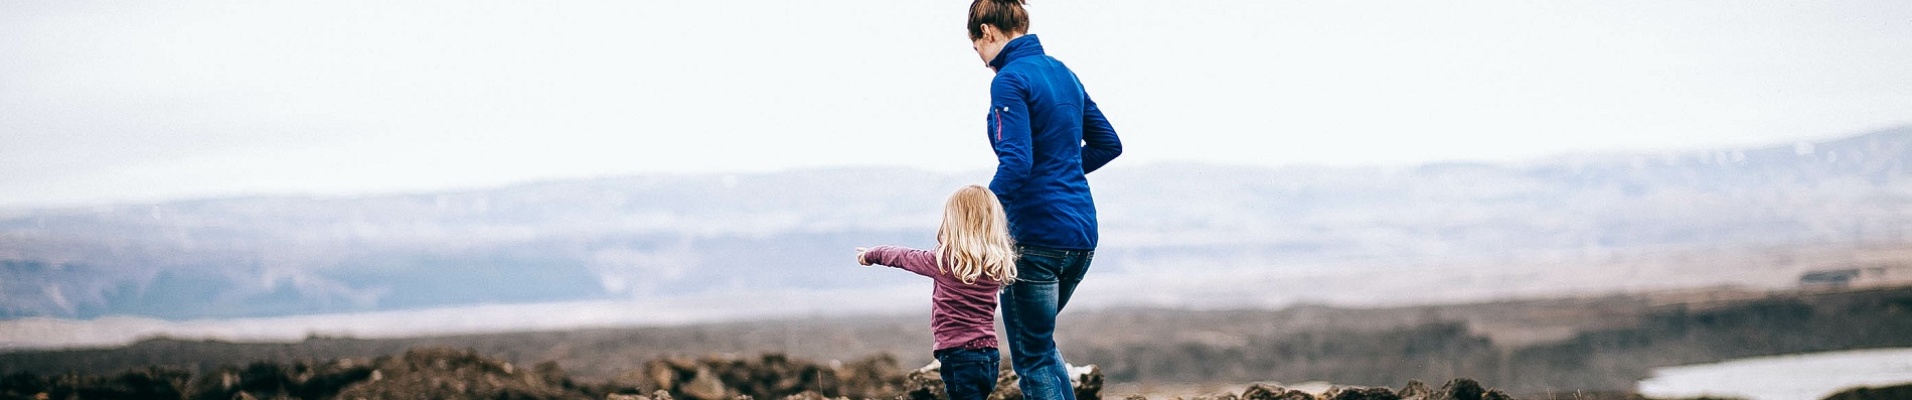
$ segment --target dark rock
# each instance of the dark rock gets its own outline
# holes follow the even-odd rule
[[[1434,396],[1433,390],[1424,383],[1418,380],[1411,380],[1401,389],[1395,393],[1404,400],[1431,400]]]
[[[1444,385],[1434,398],[1437,400],[1481,400],[1486,390],[1476,381],[1471,379],[1459,378],[1451,381]]]
[[[835,372],[832,383],[836,389],[835,396],[846,396],[854,399],[877,398],[888,398],[904,391],[904,378],[897,360],[889,354],[880,354],[844,364],[839,368],[834,368]],[[820,390],[819,392],[830,395],[830,391]]]
[[[22,399],[31,398],[36,395],[47,392],[51,386],[47,379],[35,374],[20,372],[0,377],[0,398],[15,399]]]
[[[1329,399],[1336,400],[1401,400],[1400,396],[1390,389],[1389,388],[1350,388],[1342,389]]]
[[[794,395],[784,397],[782,400],[849,400],[849,397],[838,397],[834,398],[826,397],[814,391],[805,391]]]
[[[1893,400],[1912,399],[1912,384],[1906,384],[1876,388],[1866,387],[1849,389],[1828,396],[1823,400]]]
[[[71,398],[89,399],[100,398],[129,399],[180,399],[191,373],[181,370],[149,367],[109,377],[99,377],[68,374],[49,379],[27,379],[19,379],[18,383],[38,387],[36,393],[21,393],[25,399],[38,397],[62,399]],[[7,388],[0,391],[9,393],[34,389],[23,387],[18,389]]]
[[[1104,375],[1098,366],[1090,364],[1079,367],[1066,367],[1070,374],[1070,380],[1077,400],[1101,400],[1100,394],[1104,383]]]
[[[1023,398],[1019,384],[1019,376],[1015,374],[1008,363],[1004,362],[1000,367],[998,381],[993,393],[989,396],[988,400],[1020,400]]]
[[[718,378],[718,374],[708,367],[700,367],[691,374],[689,380],[678,385],[680,394],[687,398],[694,400],[725,400],[733,397],[722,380]]]
[[[1641,395],[1630,391],[1568,391],[1566,392],[1545,392],[1533,394],[1528,398],[1543,399],[1600,400],[1651,400]]]
[[[1477,381],[1465,378],[1457,378],[1445,384],[1441,390],[1435,393],[1433,399],[1438,400],[1509,400],[1513,398],[1498,389],[1491,389],[1485,388]]]
[[[622,393],[614,393],[606,396],[606,400],[671,400],[673,399],[669,393],[661,390],[656,390],[652,395],[648,396],[640,394]]]
[[[1256,383],[1243,390],[1240,400],[1315,400],[1318,398],[1312,394],[1297,390],[1287,389],[1280,386]]]
[[[157,368],[148,368],[143,370],[123,374],[106,382],[111,387],[117,388],[128,394],[140,394],[121,398],[140,398],[167,399],[180,397],[180,389],[184,387],[190,377],[190,373],[180,370]],[[108,397],[119,397],[117,396],[92,396],[82,395],[83,398]]]
[[[943,382],[940,378],[940,365],[932,364],[923,368],[908,373],[905,377],[905,386],[906,390],[903,395],[903,399],[914,400],[944,400],[948,398]]]
[[[1288,389],[1278,386],[1256,383],[1243,390],[1241,397],[1242,400],[1275,400]]]

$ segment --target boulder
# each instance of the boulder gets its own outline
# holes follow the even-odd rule
[[[1912,383],[1894,386],[1878,387],[1864,387],[1849,389],[1828,396],[1823,400],[1876,400],[1899,399],[1912,399]]]

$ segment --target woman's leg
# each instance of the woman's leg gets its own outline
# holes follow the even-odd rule
[[[1074,400],[1074,394],[1063,359],[1053,340],[1056,315],[1060,306],[1060,279],[1070,265],[1073,252],[1025,246],[1020,248],[1017,264],[1018,276],[1016,282],[1004,288],[1000,296],[1001,312],[1012,357],[1012,367],[1019,376],[1019,386],[1027,400]]]

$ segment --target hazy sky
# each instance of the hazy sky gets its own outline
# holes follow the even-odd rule
[[[937,170],[985,170],[994,164],[983,135],[989,72],[970,49],[962,26],[968,1],[558,1],[554,2],[240,1],[0,1],[0,207],[105,203],[258,193],[340,195],[487,186],[532,180],[648,172],[763,171],[833,165],[890,165]],[[1032,32],[1076,71],[1119,130],[1128,150],[1115,166],[1174,160],[1271,165],[1407,164],[1440,160],[1523,161],[1556,154],[1745,146],[1829,138],[1912,122],[1912,1],[1720,1],[1440,2],[1418,1],[1034,1]]]

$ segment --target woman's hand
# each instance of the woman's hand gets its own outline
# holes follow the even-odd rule
[[[869,249],[864,247],[856,247],[855,249],[857,253],[856,255],[856,259],[859,264],[866,267],[873,265],[866,259],[866,254]]]

